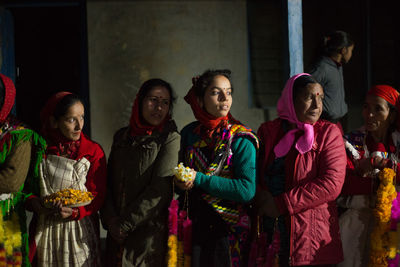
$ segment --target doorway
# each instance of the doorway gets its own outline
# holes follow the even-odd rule
[[[86,6],[84,1],[60,3],[43,2],[39,3],[13,3],[4,6],[12,13],[14,25],[14,33],[16,78],[15,82],[17,91],[16,108],[18,118],[38,132],[40,128],[40,111],[50,96],[59,91],[69,91],[80,96],[85,106],[85,123],[84,132],[90,136],[90,115],[88,79],[87,39],[86,22]]]

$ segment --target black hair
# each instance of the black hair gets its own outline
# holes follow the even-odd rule
[[[208,69],[210,70],[207,70],[199,77],[195,83],[194,88],[196,96],[200,97],[200,98],[204,97],[207,88],[211,85],[214,80],[215,76],[223,76],[227,78],[230,81],[231,85],[231,91],[233,94],[233,86],[231,80],[231,71],[228,69],[220,69],[214,70]]]
[[[81,99],[77,95],[73,94],[69,94],[65,96],[57,103],[57,104],[55,108],[53,116],[57,120],[61,117],[65,115],[70,107],[79,102],[80,103],[83,105],[83,103]]]
[[[349,34],[343,31],[336,31],[330,32],[330,33],[323,37],[322,46],[322,53],[327,56],[332,56],[338,53],[340,53],[341,49],[349,47],[355,44],[354,43],[354,42]]]
[[[303,76],[299,76],[294,82],[293,87],[293,100],[295,100],[298,95],[306,88],[308,84],[314,84],[319,82],[316,79],[310,75],[301,75]]]
[[[2,108],[4,104],[5,96],[5,87],[3,82],[1,78],[0,79],[0,108]]]
[[[153,78],[155,79],[150,79],[144,82],[141,87],[139,91],[138,99],[139,103],[139,109],[141,114],[143,100],[153,88],[158,86],[163,87],[165,87],[168,91],[170,95],[170,99],[169,114],[172,115],[173,108],[176,98],[174,94],[174,92],[170,83],[158,78]]]

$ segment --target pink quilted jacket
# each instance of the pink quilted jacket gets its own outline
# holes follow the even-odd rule
[[[314,124],[315,140],[312,150],[304,154],[297,153],[294,168],[287,168],[294,170],[292,182],[287,185],[286,192],[276,197],[275,200],[282,213],[290,217],[290,264],[294,266],[303,265],[312,265],[335,264],[343,260],[342,246],[340,237],[337,210],[335,200],[340,193],[345,178],[346,156],[343,140],[339,128],[330,122],[321,120]],[[264,175],[264,168],[270,164],[268,160],[275,157],[270,157],[274,147],[282,136],[283,132],[281,125],[282,120],[278,119],[261,124],[258,132],[264,152],[260,157],[260,180]]]

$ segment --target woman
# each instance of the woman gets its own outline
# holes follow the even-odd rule
[[[328,120],[335,123],[345,116],[348,110],[345,100],[345,93],[343,75],[343,70],[342,66],[347,63],[348,63],[351,58],[354,47],[354,43],[349,34],[342,31],[336,31],[329,34],[323,38],[322,51],[322,55],[314,65],[309,73],[317,80],[324,89],[325,97],[323,101],[323,110],[321,118]]]
[[[28,243],[28,237],[26,223],[26,215],[24,205],[24,200],[27,195],[23,190],[28,188],[30,184],[38,178],[38,167],[44,152],[46,142],[33,131],[27,128],[20,122],[13,117],[10,112],[14,104],[16,92],[12,80],[4,75],[0,74],[0,266],[5,266],[10,263],[13,266],[30,266],[27,247]]]
[[[33,190],[33,194],[27,201],[27,208],[35,214],[30,226],[30,259],[36,266],[99,266],[99,224],[97,212],[102,205],[105,197],[106,185],[106,160],[102,148],[82,133],[84,122],[84,107],[81,100],[75,95],[68,92],[59,92],[50,98],[41,112],[42,133],[48,144],[45,157],[40,166],[40,178]],[[85,206],[73,207],[64,206],[60,201],[53,207],[44,206],[43,201],[44,197],[67,188],[77,189],[91,192],[94,197],[91,203]]]
[[[397,120],[398,114],[398,109],[399,93],[392,87],[385,85],[378,85],[372,87],[367,93],[363,107],[362,114],[364,121],[364,126],[360,129],[352,132],[345,136],[345,141],[347,153],[347,168],[346,177],[341,196],[338,200],[340,206],[347,209],[340,217],[340,226],[344,252],[344,261],[338,265],[342,267],[351,266],[367,266],[369,261],[370,237],[374,224],[373,208],[375,207],[376,197],[376,190],[378,185],[377,174],[378,170],[385,167],[390,167],[397,171],[398,156],[400,145],[400,135],[398,131],[399,123]]]
[[[129,126],[118,130],[115,134],[108,164],[108,194],[106,202],[101,212],[101,216],[104,227],[108,230],[107,241],[107,266],[164,266],[166,261],[168,228],[168,205],[172,198],[172,183],[173,169],[177,166],[180,138],[175,123],[171,118],[174,99],[172,89],[170,84],[160,79],[150,79],[143,84],[136,96],[133,106]]]
[[[257,137],[250,130],[231,116],[230,111],[232,100],[233,87],[231,83],[229,70],[208,70],[197,79],[185,99],[190,105],[197,120],[183,128],[181,132],[182,139],[181,146],[182,159],[185,165],[193,169],[193,180],[183,183],[175,180],[179,187],[185,190],[191,189],[189,193],[189,215],[193,222],[193,229],[192,266],[245,266],[248,249],[248,236],[250,224],[246,202],[251,201],[255,193],[256,177],[256,151],[258,147]]]
[[[259,129],[258,135],[263,145],[260,155],[259,166],[261,186],[257,192],[256,200],[259,215],[268,215],[264,219],[264,224],[271,236],[279,233],[280,238],[279,249],[279,260],[280,266],[320,266],[339,263],[343,258],[339,231],[338,218],[335,200],[339,194],[344,180],[346,163],[344,146],[340,131],[336,125],[320,119],[323,104],[324,92],[320,84],[308,74],[302,73],[289,78],[278,102],[277,110],[279,118],[262,124]]]

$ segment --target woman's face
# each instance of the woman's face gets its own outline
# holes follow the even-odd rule
[[[150,90],[143,100],[142,107],[142,116],[146,123],[152,126],[158,126],[166,117],[168,115],[171,101],[171,97],[168,89],[162,86],[156,86]]]
[[[296,113],[297,119],[301,122],[306,123],[313,124],[318,121],[322,112],[323,106],[323,102],[324,94],[322,86],[318,83],[311,83],[301,90],[294,100],[294,105]]]
[[[372,95],[367,95],[363,107],[362,113],[365,123],[365,127],[368,132],[375,132],[380,131],[386,132],[390,125],[394,121],[395,117],[394,114],[390,112],[390,108],[387,101],[380,97]]]
[[[231,84],[228,78],[222,75],[214,76],[214,79],[212,83],[206,90],[203,98],[200,102],[200,106],[206,110],[210,114],[217,118],[227,116],[230,110],[232,103],[232,91]]]
[[[342,53],[342,64],[345,64],[349,62],[352,56],[353,50],[354,48],[354,44],[348,47],[343,48]]]
[[[55,122],[54,128],[58,128],[65,137],[70,140],[75,141],[79,140],[84,124],[84,107],[81,102],[77,102],[71,106],[66,113],[66,114],[58,118]]]

